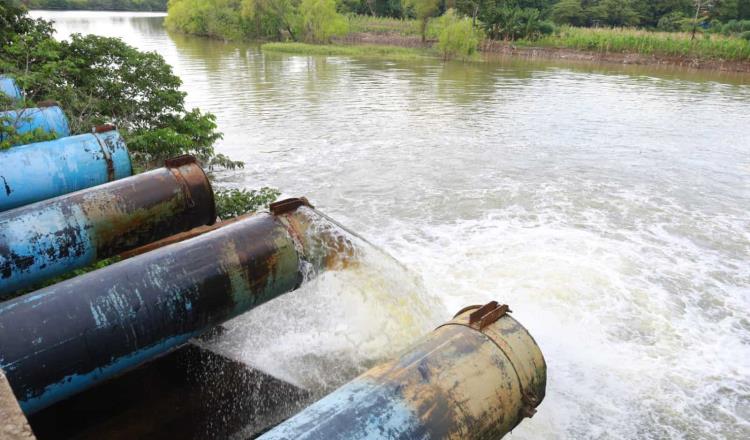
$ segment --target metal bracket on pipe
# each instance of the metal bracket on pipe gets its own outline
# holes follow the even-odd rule
[[[101,138],[96,134],[98,134],[110,131],[115,127],[111,125],[100,125],[93,128],[92,131],[93,134],[100,146],[103,157],[106,162],[107,170],[108,182],[111,182],[115,180],[115,168],[113,159],[111,154]]]
[[[270,204],[269,207],[270,212],[275,216],[278,216],[283,214],[294,210],[301,206],[306,206],[311,208],[315,207],[304,197],[300,197],[298,198],[291,198],[275,202]]]
[[[527,418],[531,418],[537,413],[536,407],[540,402],[538,397],[531,391],[527,391],[523,393],[522,399],[524,404],[521,410],[522,415]]]
[[[115,125],[107,123],[103,124],[92,127],[92,133],[103,133],[115,130],[117,129]]]
[[[512,313],[508,305],[499,305],[497,301],[491,301],[483,306],[475,305],[465,307],[454,315],[454,319],[470,310],[477,309],[469,315],[469,326],[481,331],[489,325],[495,322],[507,313]]]
[[[489,325],[495,322],[507,313],[511,312],[508,305],[498,305],[497,301],[493,301],[481,307],[477,310],[471,313],[469,317],[469,325],[476,328],[480,331]]]
[[[179,183],[182,189],[186,199],[186,206],[189,208],[194,208],[195,204],[190,190],[190,186],[183,176],[177,168],[191,164],[198,164],[198,161],[196,157],[192,155],[186,154],[165,160],[164,166],[169,169],[172,174]]]
[[[164,165],[167,168],[175,168],[189,164],[198,163],[198,161],[195,156],[187,154],[170,158],[165,160]]]

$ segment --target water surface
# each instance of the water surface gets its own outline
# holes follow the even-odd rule
[[[218,147],[221,152],[248,163],[244,170],[219,175],[222,184],[238,187],[276,186],[289,195],[306,195],[321,209],[397,258],[408,272],[379,256],[368,260],[377,268],[356,279],[330,276],[288,300],[300,307],[311,306],[272,328],[286,330],[271,347],[242,346],[255,322],[276,314],[262,308],[232,323],[237,356],[282,363],[315,354],[314,362],[353,366],[355,370],[319,369],[318,383],[331,388],[362,367],[416,338],[436,317],[409,322],[405,297],[417,297],[445,320],[462,306],[496,299],[507,303],[540,344],[549,365],[548,395],[536,416],[518,426],[511,439],[608,438],[750,439],[750,137],[750,77],[665,69],[508,60],[496,63],[443,63],[435,60],[393,61],[263,54],[256,45],[212,41],[164,32],[160,14],[69,12],[36,12],[55,21],[60,39],[77,31],[118,37],[137,47],[161,53],[183,79],[190,105],[215,113],[224,136]]]

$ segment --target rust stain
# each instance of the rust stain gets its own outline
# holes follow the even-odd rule
[[[118,255],[122,259],[126,259],[169,245],[187,240],[204,234],[229,225],[255,214],[246,214],[241,216],[236,217],[218,222],[213,225],[200,226],[185,232],[179,233],[145,245],[132,250],[126,251]]]

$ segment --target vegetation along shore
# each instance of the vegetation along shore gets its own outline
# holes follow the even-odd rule
[[[156,12],[162,12],[167,10],[167,0],[24,0],[21,2],[26,7],[30,9],[72,10],[96,10],[119,11],[133,11]]]
[[[262,40],[274,43],[263,46],[265,50],[310,53],[390,57],[439,56],[445,59],[476,59],[481,52],[548,58],[560,58],[642,64],[670,64],[698,68],[750,72],[750,0],[724,0],[711,2],[694,0],[333,0],[169,0],[166,24],[173,31],[228,40]],[[382,46],[397,46],[416,49],[406,51],[386,50]],[[310,44],[327,46],[319,49],[310,48]],[[345,48],[351,45],[363,45],[357,49]]]

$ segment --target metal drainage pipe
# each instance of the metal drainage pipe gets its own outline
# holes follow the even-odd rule
[[[524,417],[531,417],[544,397],[546,385],[546,365],[540,349],[525,328],[509,315],[507,306],[492,302],[482,307],[474,306],[463,310],[452,320],[440,327],[397,359],[375,367],[262,436],[258,440],[297,439],[301,440],[368,439],[383,438],[400,439],[498,439],[518,425]]]
[[[6,96],[12,100],[19,100],[23,98],[22,93],[14,78],[4,75],[0,75],[0,93]]]
[[[7,127],[13,127],[18,135],[32,132],[38,129],[45,133],[53,134],[58,138],[70,136],[70,130],[68,120],[66,116],[60,107],[50,102],[49,106],[34,108],[29,108],[0,112],[0,122]],[[0,140],[3,140],[2,134]]]
[[[212,224],[216,218],[213,191],[206,175],[193,157],[185,156],[167,161],[165,167],[124,179],[0,213],[0,300],[19,290],[139,246],[201,225]]]
[[[107,127],[106,131],[63,138],[57,140],[30,144],[13,148],[0,152],[0,212],[15,208],[130,176],[132,172],[131,161],[125,144],[118,132]]]
[[[273,214],[258,214],[197,237],[152,251],[0,304],[0,364],[24,412],[30,414],[165,353],[218,324],[300,286],[307,263],[302,260],[308,241],[286,220],[293,219],[303,223],[315,220],[314,212],[299,202]]]

